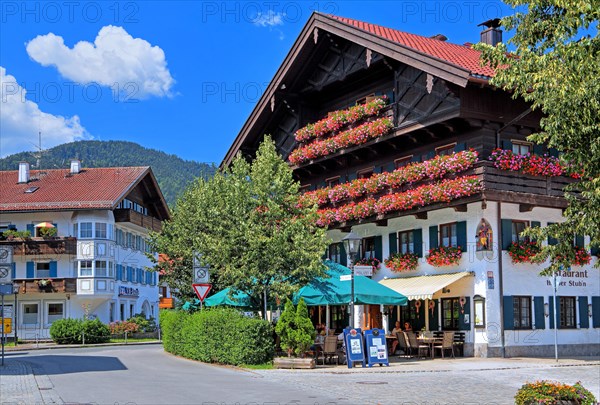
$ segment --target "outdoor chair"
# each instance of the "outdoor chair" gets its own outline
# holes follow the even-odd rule
[[[452,357],[455,358],[454,349],[454,332],[450,331],[445,331],[443,335],[442,343],[434,346],[434,353],[436,350],[440,350],[442,358],[444,358],[444,353],[446,350],[450,350],[452,354]]]
[[[404,332],[396,332],[396,337],[398,341],[398,345],[400,349],[404,354],[405,355],[409,355],[410,353],[410,347],[406,338]]]
[[[417,356],[422,357],[427,357],[425,356],[421,356],[421,351],[425,349],[425,352],[429,354],[429,346],[418,342],[416,332],[412,332],[408,331],[410,332],[404,332],[411,349],[411,354],[414,354],[415,350],[417,352]]]
[[[326,336],[322,352],[323,365],[325,364],[325,360],[329,358],[329,362],[331,365],[331,361],[335,356],[336,364],[340,365],[339,364],[339,354],[337,348],[338,341],[337,336]]]

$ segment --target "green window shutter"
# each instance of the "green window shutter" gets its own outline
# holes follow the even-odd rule
[[[354,180],[357,179],[357,175],[354,171],[353,173],[349,173],[347,176],[347,181],[349,182]]]
[[[118,263],[116,266],[116,279],[119,280],[121,279],[121,267]]]
[[[440,301],[438,300],[430,300],[430,302],[432,301],[435,303],[433,311],[433,315],[431,309],[427,308],[424,309],[428,311],[429,311],[429,330],[431,331],[435,331],[439,330],[439,325],[438,318]]]
[[[544,153],[545,148],[543,145],[539,145],[535,144],[533,146],[533,152],[535,155],[542,156]]]
[[[344,244],[341,242],[339,243],[340,249],[340,264],[344,266],[347,266],[347,254],[345,250]]]
[[[416,163],[414,162],[419,162],[421,161],[420,156],[422,155],[418,154],[420,155],[413,155],[411,159],[411,162]]]
[[[420,228],[418,229],[414,229],[413,232],[414,252],[419,258],[423,257],[423,242],[422,229]]]
[[[503,322],[505,330],[514,330],[514,323],[513,300],[513,296],[503,296]]]
[[[555,320],[554,311],[554,306],[553,304],[554,300],[552,296],[550,296],[549,299],[549,311],[550,325],[550,329],[554,329]],[[558,303],[557,305],[557,311],[558,309]]]
[[[550,156],[554,157],[558,157],[559,155],[559,151],[555,148],[549,148],[548,152]]]
[[[535,329],[545,329],[544,303],[543,300],[544,300],[542,296],[537,296],[535,297],[534,298],[534,308],[535,306],[534,321]]]
[[[33,224],[27,224],[26,229],[30,234],[33,238],[35,235],[35,229]]]
[[[466,143],[457,143],[455,146],[454,150],[455,152],[459,152],[463,151],[467,149]]]
[[[459,314],[459,330],[470,330],[471,328],[470,306],[470,297],[465,297],[465,303]],[[469,322],[465,322],[465,316],[466,316],[468,315]]]
[[[581,296],[579,297],[578,298],[579,308],[579,312],[580,328],[589,328],[588,306],[588,300],[587,296]]]
[[[585,236],[577,235],[575,237],[575,246],[582,248],[585,246],[584,237]]]
[[[398,252],[397,235],[397,233],[395,232],[389,234],[389,250],[390,256]]]
[[[14,262],[12,263],[11,264],[11,277],[13,280],[16,279],[16,263]]]
[[[391,162],[386,165],[386,171],[388,172],[392,172],[396,169],[395,164],[395,162]]]
[[[510,219],[503,219],[501,220],[502,230],[502,248],[503,250],[507,250],[510,246],[512,243],[512,220]]]
[[[592,326],[595,328],[600,328],[600,296],[594,296],[596,297],[592,297],[592,321],[593,319]]]
[[[513,151],[512,150],[513,143],[509,140],[502,140],[502,149],[507,150]]]
[[[531,221],[531,228],[537,228],[541,227],[541,222],[537,221]],[[532,241],[536,241],[536,239],[532,239]]]
[[[34,278],[35,276],[34,266],[34,262],[27,262],[26,265],[26,278]]]
[[[463,252],[467,252],[467,225],[466,221],[459,221],[461,222],[457,222],[457,228],[456,226],[457,234],[457,243]]]
[[[382,255],[382,236],[380,235],[374,237],[374,249],[375,257],[381,261],[383,261]]]
[[[427,159],[429,159],[427,160],[435,158],[436,154],[436,152],[434,151],[429,151],[427,155]]]
[[[598,246],[592,245],[590,251],[591,255],[598,256],[596,257],[600,256],[600,247]]]
[[[434,225],[429,227],[429,249],[434,249],[438,247],[439,246],[438,229],[438,225]]]
[[[51,261],[49,264],[50,269],[49,270],[49,277],[54,278],[58,277],[57,276],[57,262],[55,261]]]
[[[374,173],[376,174],[384,172],[383,171],[383,167],[381,166],[375,166],[373,172]]]
[[[548,245],[556,245],[558,244],[558,240],[555,238],[549,236],[548,239]],[[549,226],[554,224],[555,223],[548,222],[548,224]]]

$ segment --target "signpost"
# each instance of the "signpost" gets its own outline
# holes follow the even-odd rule
[[[197,284],[192,284],[192,286],[201,303],[201,307],[202,309],[202,304],[205,298],[206,298],[212,287],[212,284],[204,283],[201,283]]]
[[[0,325],[2,332],[0,339],[1,339],[1,365],[4,366],[4,349],[5,345],[6,333],[11,333],[11,325],[12,319],[5,319],[5,312],[4,295],[13,295],[13,284],[11,283],[9,284],[0,284],[0,295],[1,299],[2,315]],[[10,322],[5,322],[6,320],[10,321]]]

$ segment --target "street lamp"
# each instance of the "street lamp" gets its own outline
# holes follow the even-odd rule
[[[14,307],[13,311],[14,317],[14,323],[13,327],[14,329],[14,341],[15,347],[17,346],[18,342],[17,330],[18,322],[18,308],[17,304],[18,302],[17,298],[20,290],[20,286],[16,283],[13,284],[14,303]]]
[[[553,289],[553,300],[554,334],[555,358],[556,361],[558,361],[558,343],[557,331],[559,324],[560,319],[557,312],[557,298],[556,294],[561,281],[561,276],[554,272],[553,272],[551,281]]]
[[[354,329],[354,268],[353,263],[359,251],[361,241],[361,237],[352,231],[342,239],[343,244],[346,251],[350,256],[351,262],[351,290],[350,313],[350,327]]]

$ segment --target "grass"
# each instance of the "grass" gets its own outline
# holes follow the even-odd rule
[[[273,369],[273,365],[270,361],[269,363],[260,364],[256,365],[241,365],[240,367],[253,370],[268,370]]]
[[[125,343],[125,342],[129,343],[146,342],[152,341],[156,341],[159,339],[153,338],[128,338],[127,340],[123,338],[111,338],[109,342],[112,343]]]

